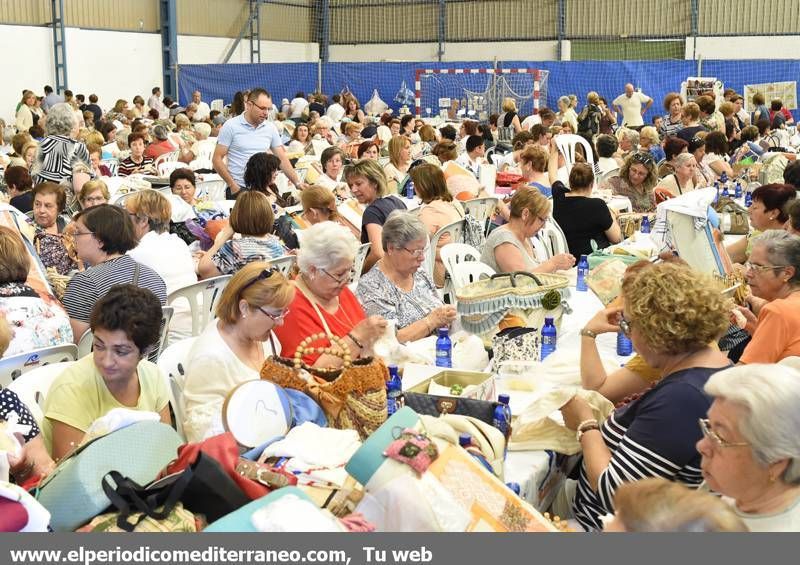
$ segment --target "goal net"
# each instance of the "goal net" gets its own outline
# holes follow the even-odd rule
[[[518,68],[441,68],[437,69],[416,69],[415,96],[416,116],[425,116],[442,115],[449,118],[464,117],[484,121],[493,113],[502,113],[503,99],[510,98],[515,100],[518,112],[522,117],[536,113],[546,104],[548,71],[536,69]]]

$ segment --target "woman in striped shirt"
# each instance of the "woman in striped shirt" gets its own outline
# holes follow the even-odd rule
[[[664,263],[645,269],[623,280],[624,308],[608,308],[595,316],[581,332],[583,341],[592,340],[600,333],[622,331],[629,335],[637,352],[650,366],[659,370],[663,378],[639,398],[619,408],[600,424],[594,418],[592,410],[585,401],[575,398],[562,408],[566,426],[577,431],[583,451],[583,460],[572,507],[576,519],[587,530],[602,530],[600,517],[612,512],[615,491],[623,483],[650,477],[661,477],[693,486],[701,484],[700,457],[695,445],[702,435],[696,421],[705,416],[712,401],[702,388],[710,376],[731,363],[722,352],[710,346],[727,330],[729,305],[714,284],[682,265]]]

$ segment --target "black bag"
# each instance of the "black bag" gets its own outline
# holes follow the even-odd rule
[[[576,133],[583,135],[588,135],[592,136],[598,133],[601,114],[599,107],[593,104],[587,104],[583,109],[578,117],[577,125],[579,130]]]
[[[419,414],[438,417],[444,414],[453,414],[473,417],[491,425],[493,424],[495,407],[500,406],[498,402],[448,396],[439,396],[422,393],[407,392],[403,394],[405,406],[409,407]]]
[[[169,476],[143,487],[116,471],[109,472],[102,480],[103,490],[119,514],[117,518],[117,527],[130,533],[146,517],[164,521],[169,515],[179,500],[186,509],[196,514],[203,514],[210,523],[228,514],[250,502],[249,498],[226,473],[218,462],[212,457],[200,451],[196,461],[181,472]],[[129,522],[129,516],[141,512],[136,523]],[[115,487],[110,483],[109,478],[114,481]]]
[[[190,245],[198,239],[193,235],[184,222],[176,222],[170,221],[169,233],[176,235],[188,245]]]

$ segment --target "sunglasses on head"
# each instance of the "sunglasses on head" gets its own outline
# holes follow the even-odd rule
[[[252,280],[242,287],[240,293],[251,286],[257,282],[268,279],[270,277],[274,274],[280,272],[277,267],[269,267],[271,268],[266,268],[259,272],[259,274]]]
[[[643,164],[654,164],[655,161],[652,155],[648,153],[639,152],[635,153],[631,156],[632,161],[637,162]]]

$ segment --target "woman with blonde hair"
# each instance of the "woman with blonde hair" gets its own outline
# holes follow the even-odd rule
[[[388,142],[389,162],[383,167],[389,184],[389,191],[393,193],[397,192],[396,188],[406,175],[411,164],[411,140],[406,136],[395,136]]]
[[[510,146],[515,135],[522,131],[521,123],[519,118],[515,99],[508,97],[503,99],[502,108],[502,112],[498,118],[497,123],[497,141],[498,145]]]
[[[484,245],[480,260],[499,272],[513,272],[517,271],[538,272],[551,272],[571,268],[576,259],[568,253],[559,254],[541,263],[537,260],[530,240],[545,224],[551,213],[551,203],[538,189],[526,187],[516,191],[509,204],[510,214],[508,223],[491,232]]]
[[[215,309],[217,319],[210,323],[197,338],[189,352],[183,387],[186,409],[185,433],[189,442],[195,442],[217,433],[221,423],[221,412],[224,401],[229,392],[242,382],[259,378],[260,371],[266,358],[281,353],[272,336],[273,329],[282,325],[295,294],[294,288],[279,270],[262,261],[256,261],[246,265],[233,276],[224,289]]]
[[[110,199],[110,194],[107,186],[105,182],[101,180],[92,180],[85,183],[80,190],[77,197],[81,210],[102,204],[107,204]]]
[[[302,211],[287,213],[277,219],[275,225],[275,232],[289,249],[296,249],[300,247],[297,231],[305,230],[321,222],[328,221],[340,224],[348,228],[354,236],[358,237],[358,231],[343,219],[336,207],[336,198],[330,190],[320,185],[313,185],[300,192]]]
[[[664,150],[660,144],[660,137],[655,127],[651,126],[644,126],[639,133],[639,147],[640,151],[645,151],[650,152],[653,156],[657,163],[665,159],[666,157]]]
[[[639,398],[615,410],[602,422],[597,420],[592,408],[585,400],[575,397],[561,409],[566,427],[578,431],[578,439],[583,451],[583,461],[577,486],[572,483],[560,494],[555,510],[564,517],[565,503],[572,497],[571,507],[579,523],[587,530],[602,529],[600,517],[612,511],[615,492],[623,483],[656,476],[693,486],[701,483],[700,456],[694,446],[703,434],[695,422],[706,415],[711,399],[701,390],[711,375],[730,365],[730,361],[714,344],[729,327],[730,302],[720,291],[719,284],[683,265],[661,263],[638,271],[624,278],[622,284],[623,306],[611,306],[595,315],[580,332],[583,340],[593,340],[602,333],[623,331],[631,340],[635,350],[649,366],[659,371],[663,377]]]
[[[614,496],[614,509],[613,520],[604,520],[603,532],[745,532],[749,531],[742,519],[727,505],[717,497],[709,493],[690,489],[683,485],[660,478],[649,478],[621,485]]]

